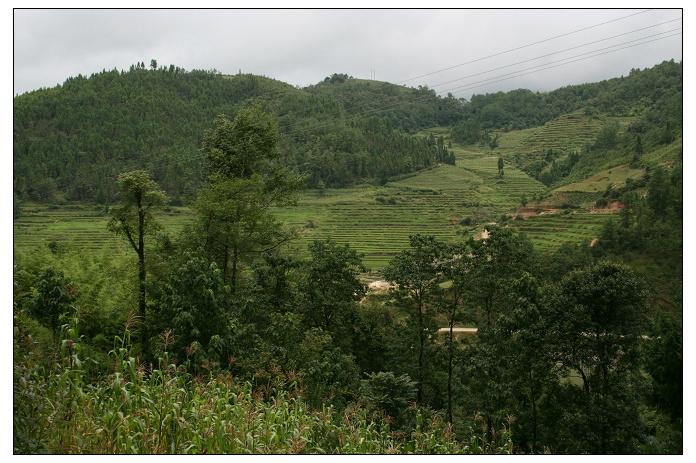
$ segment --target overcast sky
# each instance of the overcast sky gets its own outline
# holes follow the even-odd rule
[[[187,69],[212,69],[231,74],[239,71],[265,75],[299,86],[312,84],[335,72],[368,79],[373,69],[376,79],[399,83],[416,76],[456,66],[452,69],[405,82],[413,86],[427,84],[442,93],[454,88],[454,95],[465,97],[477,93],[524,88],[544,91],[575,83],[595,81],[628,73],[630,69],[648,67],[667,59],[682,59],[681,35],[666,37],[680,32],[681,10],[653,10],[576,33],[461,66],[457,65],[629,15],[642,10],[233,10],[14,10],[14,76],[15,94],[61,83],[69,76],[116,68],[125,69],[136,62],[157,59],[160,64],[174,64]],[[540,66],[553,66],[575,60],[579,61],[541,71]],[[641,28],[645,29],[608,40],[601,40]],[[632,45],[637,45],[595,57],[591,56]]]

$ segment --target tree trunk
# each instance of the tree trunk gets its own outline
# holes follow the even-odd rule
[[[452,312],[449,325],[449,348],[448,371],[448,421],[451,426],[453,424],[452,387],[453,363],[453,333],[454,317],[455,313],[453,308]]]
[[[236,207],[234,225],[235,226],[234,233],[234,239],[232,247],[232,263],[231,286],[232,293],[236,293],[239,254],[240,232],[240,227],[239,222],[241,217],[240,206],[237,202]]]
[[[234,244],[232,255],[232,262],[231,285],[232,293],[236,293],[237,284],[238,262],[239,257],[238,256],[238,246]]]
[[[486,414],[486,435],[489,446],[489,448],[493,448],[493,426],[491,417],[491,413],[487,411]]]
[[[532,452],[536,454],[537,440],[537,409],[536,404],[534,382],[532,370],[530,368],[529,372],[530,386],[530,397],[532,405],[532,419],[533,433]]]
[[[487,297],[485,302],[487,318],[487,327],[491,329],[492,322],[491,318],[492,304],[492,299],[491,297]]]
[[[453,366],[453,357],[454,353],[453,342],[453,327],[455,322],[457,305],[459,299],[458,292],[455,285],[453,289],[453,297],[449,320],[448,358],[448,421],[451,427],[453,424],[453,395],[452,388]]]
[[[223,277],[223,281],[226,281],[228,274],[229,249],[227,244],[225,244],[223,253],[222,266]]]
[[[145,261],[144,238],[144,211],[139,201],[138,206],[138,245],[139,273],[139,305],[140,327],[141,349],[144,360],[149,358],[149,353],[148,338],[146,316],[146,276]]]
[[[422,297],[420,295],[418,298],[418,310],[419,342],[418,370],[418,378],[417,401],[420,404],[422,401],[423,367],[423,359],[424,341],[425,343],[424,334],[423,307]]]

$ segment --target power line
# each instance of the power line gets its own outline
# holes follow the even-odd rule
[[[617,18],[592,25],[565,33],[513,48],[475,59],[430,72],[409,78],[405,80],[398,82],[400,84],[414,80],[454,69],[459,67],[499,56],[553,40],[571,35],[598,27],[625,19],[648,12],[654,9],[647,9],[641,11]]]
[[[606,47],[592,50],[569,57],[563,58],[559,60],[549,62],[528,68],[524,69],[520,69],[511,73],[500,75],[495,77],[501,77],[519,72],[521,72],[557,63],[589,54],[614,48],[619,46],[637,42],[662,35],[681,30],[681,27],[642,37],[629,41],[623,42]],[[462,80],[465,78],[487,73],[493,71],[489,70],[482,73],[474,74],[457,79],[446,83]],[[501,69],[510,66],[504,66],[497,69]]]
[[[585,60],[630,48],[665,39],[681,35],[682,32],[654,39],[599,53],[552,66],[548,66],[549,63],[542,65],[547,67],[517,74],[521,71],[514,72],[512,76],[501,78],[503,76],[507,76],[510,74],[505,74],[501,76],[497,76],[477,82],[471,83],[479,85],[473,85],[469,84],[444,90],[442,91],[461,91],[470,89],[483,87],[492,84],[531,74]],[[351,121],[360,117],[386,112],[404,104],[409,104],[420,101],[424,101],[427,98],[432,98],[432,95],[427,95],[410,101],[404,101],[379,109],[375,109],[352,115],[345,119],[344,122]],[[318,124],[295,131],[291,130],[285,134],[300,134],[309,130],[327,127],[333,125],[334,121],[328,123]],[[560,61],[565,61],[575,57],[569,57]],[[584,53],[576,56],[581,56],[588,53]],[[611,48],[622,44],[617,44]]]
[[[460,67],[465,65],[470,64],[526,48],[560,38],[569,36],[574,34],[606,25],[649,12],[655,9],[646,9],[634,13],[609,20],[594,24],[578,29],[554,36],[550,37],[514,48],[506,50],[482,57],[466,62],[457,64],[449,67],[440,69],[406,79],[401,81],[395,82],[395,85],[403,84],[416,79],[433,75]],[[259,95],[259,97],[270,97],[281,96],[287,93],[283,90],[278,90]],[[374,80],[373,70],[370,71],[371,76],[370,80]],[[656,25],[647,27],[656,27]]]
[[[607,51],[590,56],[573,60],[568,62],[555,65],[529,72],[524,72],[524,73],[501,79],[470,87],[466,86],[449,89],[449,91],[455,90],[458,91],[467,90],[480,87],[526,75],[546,70],[555,68],[576,62],[604,55],[618,51],[665,39],[681,35],[681,31],[677,33],[631,45],[613,50]]]
[[[680,28],[674,28],[676,29],[642,37],[638,39],[618,43],[611,46],[593,50],[568,57],[559,60],[546,63],[525,69],[521,69],[513,72],[492,77],[476,82],[470,83],[464,86],[458,86],[443,90],[441,90],[442,93],[450,91],[459,90],[469,85],[488,82],[488,81],[531,70],[537,68],[569,60],[592,53],[609,49],[636,42],[642,40],[678,30]],[[430,95],[426,95],[406,102],[396,102],[386,108],[398,107],[403,104],[411,103],[425,100],[433,97]],[[368,115],[376,111],[380,111],[380,107],[352,114],[349,119],[356,116]],[[506,68],[510,65],[506,65],[484,71],[485,74],[497,70]],[[302,122],[298,122],[287,127],[290,131],[297,126],[302,125]],[[473,74],[470,76],[466,76],[455,80],[460,80],[464,78],[474,76],[479,74]],[[328,122],[322,125],[330,125]],[[616,51],[623,49],[619,47]],[[641,43],[635,45],[641,45]]]
[[[539,59],[561,53],[597,43],[603,42],[609,40],[644,30],[656,27],[673,22],[682,20],[680,18],[670,20],[659,23],[612,36],[589,42],[584,43],[576,46],[552,52],[532,58],[520,61],[507,65],[495,68],[492,70],[504,69],[502,68],[510,67]],[[493,71],[491,70],[488,70],[443,82],[429,86],[430,88],[437,87],[458,81],[466,78],[484,74]]]
[[[429,87],[432,89],[450,83],[456,82],[468,78],[489,73],[494,71],[511,67],[523,63],[532,61],[556,54],[579,48],[626,35],[681,20],[681,18],[676,18],[671,20],[665,21],[629,31],[624,33],[611,36],[597,40],[584,43],[577,46],[552,52],[529,59],[506,65],[496,67],[480,72],[464,76]],[[657,34],[642,37],[636,40],[617,43],[609,47],[593,50],[592,52],[604,50],[610,48],[635,42],[637,40],[641,40],[670,32],[678,29],[678,28],[667,31],[661,32]],[[357,107],[350,108],[346,108],[347,112],[355,110],[362,111],[371,111],[366,109],[369,104],[364,105],[362,110]],[[291,129],[302,124],[301,120],[295,123],[288,125],[286,129]],[[586,52],[566,58],[563,59],[571,59],[591,52]],[[545,63],[544,65],[552,64],[559,61],[555,61],[550,63]],[[446,91],[439,91],[443,93]]]

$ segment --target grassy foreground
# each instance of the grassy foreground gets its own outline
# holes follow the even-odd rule
[[[393,454],[398,453],[512,453],[512,444],[506,431],[502,433],[498,446],[482,446],[483,440],[474,433],[463,444],[437,414],[427,418],[414,406],[415,430],[409,433],[392,431],[387,420],[374,415],[358,404],[339,413],[329,406],[319,410],[311,409],[298,395],[302,393],[293,384],[254,388],[249,382],[237,383],[229,372],[196,376],[189,374],[184,366],[172,364],[166,351],[150,372],[137,363],[130,350],[130,331],[115,339],[115,348],[109,354],[113,364],[113,372],[98,382],[88,382],[84,363],[92,360],[82,356],[80,342],[64,341],[61,347],[61,358],[51,365],[37,360],[37,344],[28,333],[26,324],[32,322],[20,314],[15,317],[14,408],[14,453],[144,454],[299,453]],[[65,335],[78,340],[76,331],[69,324],[64,326]]]

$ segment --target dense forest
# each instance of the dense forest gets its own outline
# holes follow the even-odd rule
[[[333,184],[369,177],[383,178],[451,159],[443,140],[408,133],[426,125],[453,124],[475,104],[444,100],[423,89],[429,109],[399,121],[377,116],[361,123],[347,117],[370,100],[369,88],[383,85],[338,75],[301,92],[270,80],[249,76],[229,77],[139,65],[127,73],[110,72],[67,81],[62,87],[29,93],[15,98],[15,170],[17,194],[32,197],[38,176],[55,183],[48,192],[84,199],[99,192],[113,199],[108,228],[128,246],[128,255],[90,255],[71,249],[50,248],[14,256],[14,448],[19,453],[220,453],[224,452],[367,453],[680,453],[682,448],[681,269],[682,241],[682,165],[656,166],[641,180],[606,192],[603,201],[620,200],[626,207],[604,227],[598,244],[567,245],[553,253],[539,253],[525,235],[503,226],[488,225],[486,239],[463,238],[449,243],[416,232],[382,272],[391,289],[382,293],[368,292],[360,274],[365,270],[358,252],[329,240],[312,241],[303,260],[283,246],[294,236],[271,212],[273,206],[293,204],[308,178]],[[559,91],[558,100],[592,99],[602,92],[628,92],[648,72],[672,73],[674,62],[618,80]],[[170,197],[189,198],[196,220],[178,234],[158,224],[157,211],[171,203]],[[651,281],[631,263],[645,259],[662,268],[674,286],[668,305],[659,300]],[[662,112],[641,116],[645,144],[668,125],[679,135],[669,95]],[[263,84],[286,92],[284,99],[247,98]],[[171,109],[178,104],[182,112],[200,111],[196,127]],[[455,325],[477,326],[476,336],[458,335]],[[311,125],[313,131],[291,132],[290,121]],[[353,90],[338,91],[344,85],[364,87],[365,97]],[[408,98],[382,90],[385,100]],[[313,164],[310,170],[298,169],[303,161]],[[138,128],[128,125],[138,113]],[[214,102],[213,109],[197,101]]]
[[[627,76],[594,83],[569,86],[546,93],[535,93],[528,90],[520,90],[473,96],[470,102],[463,107],[464,117],[451,128],[452,139],[463,144],[480,144],[493,149],[497,147],[497,138],[501,132],[540,126],[559,116],[579,111],[590,117],[602,115],[631,118],[630,124],[623,129],[617,122],[606,122],[596,139],[577,149],[570,147],[559,150],[538,148],[536,152],[514,157],[514,161],[527,173],[550,186],[557,185],[575,169],[583,157],[587,165],[600,158],[627,158],[634,165],[638,164],[642,153],[673,142],[682,132],[682,64],[666,60],[659,65],[643,70],[633,69]]]
[[[56,88],[42,89],[17,96],[14,100],[14,191],[19,198],[42,201],[85,200],[109,203],[116,197],[113,180],[124,169],[147,168],[168,193],[174,205],[191,201],[204,179],[203,164],[200,145],[204,131],[219,114],[232,117],[243,107],[255,104],[276,115],[284,136],[280,149],[285,163],[308,175],[308,186],[342,186],[360,181],[378,180],[420,169],[450,159],[449,153],[427,140],[411,136],[406,132],[457,120],[462,107],[455,99],[443,99],[428,89],[409,89],[388,84],[335,76],[313,87],[299,89],[275,80],[247,74],[228,76],[212,71],[187,71],[174,66],[159,66],[154,61],[149,69],[142,62],[127,71],[104,71],[88,77],[72,77]],[[389,105],[396,106],[388,117],[353,118],[354,114]]]
[[[584,108],[589,113],[603,113],[613,115],[635,115],[640,117],[633,130],[638,133],[650,132],[646,137],[651,142],[657,142],[666,126],[675,133],[681,128],[682,120],[681,108],[682,92],[682,64],[671,61],[666,61],[651,68],[642,70],[634,69],[628,75],[599,82],[568,86],[546,93],[533,92],[529,90],[517,90],[472,96],[469,103],[464,105],[462,123],[453,128],[455,139],[464,143],[472,143],[480,140],[484,131],[493,129],[510,130],[539,126],[558,116]]]
[[[428,87],[411,88],[335,74],[315,85],[300,89],[272,79],[246,74],[230,76],[213,71],[187,71],[175,66],[160,66],[153,60],[149,68],[140,62],[127,71],[104,71],[88,77],[71,77],[58,87],[33,91],[14,97],[14,190],[18,200],[53,202],[84,200],[107,204],[114,202],[117,193],[113,180],[124,169],[147,169],[168,194],[171,205],[190,203],[205,180],[204,159],[200,149],[203,133],[220,113],[232,117],[242,108],[255,104],[276,116],[282,136],[279,148],[284,165],[306,176],[306,185],[313,188],[338,187],[364,182],[383,183],[392,177],[412,172],[443,162],[453,163],[453,155],[444,144],[414,134],[419,129],[437,126],[452,127],[452,139],[463,144],[480,143],[495,148],[499,132],[538,126],[558,116],[581,109],[584,113],[635,117],[634,122],[623,132],[609,126],[605,145],[583,147],[586,153],[611,150],[627,151],[639,143],[644,150],[672,141],[681,131],[682,63],[665,62],[650,69],[632,71],[628,76],[595,83],[569,86],[545,93],[518,90],[473,96],[470,100],[439,96]],[[526,172],[551,186],[567,175],[577,161],[577,153],[540,151],[537,155],[514,159]]]

